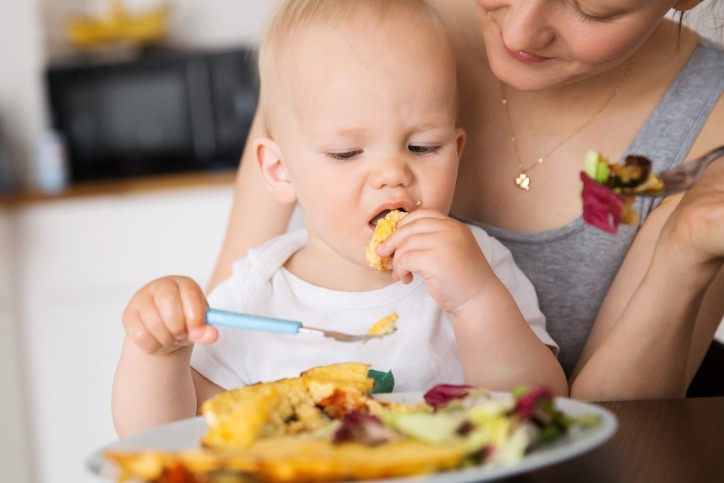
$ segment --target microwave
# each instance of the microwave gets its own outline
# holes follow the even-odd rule
[[[248,48],[210,52],[170,52],[150,54],[133,60],[56,65],[48,68],[45,75],[53,129],[59,133],[65,145],[67,168],[70,182],[74,182],[175,172],[232,168],[237,166],[254,116],[258,99],[258,81],[255,50]]]

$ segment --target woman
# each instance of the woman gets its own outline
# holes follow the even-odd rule
[[[589,1],[547,0],[438,0],[434,2],[453,36],[458,56],[462,109],[460,121],[469,139],[461,162],[453,213],[479,223],[512,250],[518,263],[535,284],[550,332],[561,347],[560,361],[568,374],[572,397],[594,400],[683,396],[706,351],[724,311],[722,260],[724,253],[724,160],[711,165],[704,180],[686,194],[651,203],[638,200],[642,220],[641,227],[625,227],[615,237],[583,225],[578,177],[585,150],[596,149],[615,161],[633,152],[651,157],[657,170],[693,158],[722,143],[724,54],[714,47],[705,47],[694,33],[663,17],[672,8],[687,11],[703,0],[603,0]],[[229,275],[232,260],[286,229],[293,208],[275,203],[265,192],[249,152],[242,159],[232,217],[212,285]],[[261,129],[257,121],[251,137]]]

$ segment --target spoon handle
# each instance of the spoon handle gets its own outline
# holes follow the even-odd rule
[[[271,332],[293,334],[297,334],[302,326],[301,322],[248,314],[220,310],[216,309],[208,308],[206,314],[206,322],[210,325],[242,329],[257,330]]]

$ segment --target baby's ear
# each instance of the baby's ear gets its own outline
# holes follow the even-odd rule
[[[461,128],[456,128],[456,141],[458,157],[459,158],[462,156],[466,142],[466,134],[465,130]]]
[[[276,198],[280,203],[292,203],[296,202],[296,195],[287,174],[283,159],[283,154],[279,145],[270,139],[266,138],[259,138],[254,143],[254,149],[258,166],[265,184],[269,190]]]

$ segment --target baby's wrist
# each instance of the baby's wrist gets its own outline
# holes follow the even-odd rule
[[[456,319],[465,320],[477,320],[481,318],[481,314],[491,313],[497,311],[500,306],[510,295],[504,285],[498,281],[498,284],[484,284],[477,287],[474,291],[474,295],[456,306],[454,310],[451,311],[451,315]]]
[[[126,350],[130,351],[136,357],[147,359],[148,361],[165,360],[171,361],[172,360],[176,361],[178,359],[190,361],[193,344],[185,345],[179,345],[176,347],[159,347],[155,350],[149,350],[140,345],[135,341],[126,337],[127,346]]]

